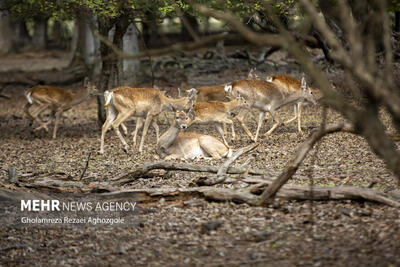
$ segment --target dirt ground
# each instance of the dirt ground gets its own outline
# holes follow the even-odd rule
[[[126,226],[46,227],[0,225],[0,264],[5,266],[60,265],[71,266],[82,265],[189,266],[355,266],[400,266],[400,210],[373,203],[349,201],[321,201],[317,202],[277,200],[271,207],[256,207],[228,202],[212,202],[196,198],[192,200],[169,201],[163,199],[156,203],[139,206],[137,213],[138,224]],[[155,134],[151,127],[146,140],[145,153],[125,154],[116,135],[111,130],[106,137],[105,155],[98,154],[100,143],[100,128],[97,122],[96,101],[92,99],[67,112],[59,128],[57,140],[52,140],[50,134],[43,131],[33,132],[23,111],[26,101],[23,96],[24,86],[8,86],[5,92],[13,97],[9,100],[0,98],[0,180],[6,180],[8,167],[15,167],[21,179],[42,179],[46,177],[75,181],[79,179],[90,152],[91,160],[82,182],[86,184],[101,181],[105,182],[125,171],[155,160]],[[338,133],[324,138],[314,159],[312,152],[289,183],[307,185],[311,175],[317,185],[331,186],[344,184],[365,187],[375,183],[374,189],[384,191],[398,188],[396,179],[385,167],[384,163],[376,157],[362,138],[349,134]],[[307,106],[304,111],[303,128],[305,135],[298,135],[296,123],[280,126],[273,135],[263,138],[256,150],[236,161],[233,166],[241,166],[249,157],[251,168],[263,170],[270,178],[277,177],[296,149],[321,122],[322,106]],[[250,67],[242,60],[232,60],[230,67],[221,68],[217,71],[207,72],[206,67],[175,71],[186,71],[190,85],[217,84],[245,77]],[[124,187],[129,188],[189,188],[201,174],[174,172],[169,175],[148,179],[139,179]],[[275,70],[268,64],[260,65],[259,72],[268,74],[273,71],[281,73],[297,73],[289,58],[286,62],[281,59],[281,67]],[[236,149],[252,143],[239,126],[235,124],[238,136],[231,146]],[[218,136],[215,127],[195,126],[189,130]],[[161,133],[167,129],[171,115],[159,117]],[[328,122],[337,122],[344,119],[337,113],[328,109]],[[292,107],[282,108],[279,114],[284,120],[293,116]],[[250,116],[247,120],[251,130],[255,132],[256,124],[254,119]],[[381,112],[390,132],[393,128],[386,113]],[[269,117],[261,132],[266,132],[272,124]],[[220,165],[224,160],[210,160],[207,164]],[[134,129],[134,120],[128,123],[128,129]],[[175,95],[174,89],[170,89],[169,94]],[[71,85],[72,90],[80,85]],[[241,184],[226,187],[246,186]]]

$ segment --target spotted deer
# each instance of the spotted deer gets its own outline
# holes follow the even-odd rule
[[[90,96],[98,93],[96,86],[86,77],[84,80],[84,88],[81,90],[75,93],[62,88],[46,85],[40,85],[27,89],[25,93],[25,96],[28,102],[25,107],[25,112],[32,121],[35,121],[41,125],[33,130],[36,131],[43,129],[49,131],[47,126],[54,120],[53,139],[56,139],[57,130],[60,119],[63,113],[64,112],[81,103],[87,100]],[[46,110],[51,110],[53,117],[49,121],[45,122],[39,116]]]
[[[283,90],[285,90],[287,94],[292,93],[301,90],[301,81],[298,80],[290,76],[284,75],[271,75],[266,77],[266,81],[274,83],[277,86]],[[298,131],[299,133],[303,133],[301,126],[301,117],[302,113],[301,109],[302,105],[305,102],[301,101],[298,101],[294,106],[294,117],[284,122],[284,124],[287,124],[297,119],[298,125]],[[314,95],[318,95],[320,91],[315,89],[311,88],[310,88]]]
[[[259,80],[241,80],[230,83],[225,86],[225,91],[231,94],[240,94],[247,102],[248,106],[256,109],[259,111],[258,124],[255,136],[253,136],[247,127],[244,122],[244,118],[247,112],[246,110],[241,110],[237,116],[237,118],[245,131],[253,141],[257,141],[259,134],[259,132],[265,117],[265,112],[269,112],[274,122],[275,122],[271,128],[266,134],[267,135],[271,134],[281,123],[275,112],[283,106],[296,103],[300,101],[307,101],[316,104],[315,98],[311,89],[307,87],[304,77],[301,82],[301,90],[293,92],[289,92],[277,86],[273,83]]]
[[[172,159],[181,159],[210,158],[219,159],[223,157],[231,157],[232,151],[228,146],[213,136],[191,132],[183,132],[182,130],[186,129],[194,119],[194,114],[191,106],[189,109],[179,110],[174,110],[175,114],[174,119],[170,127],[160,138],[157,144],[156,153],[162,158],[167,160]]]
[[[198,124],[206,124],[215,123],[217,130],[221,136],[225,145],[228,146],[228,144],[225,137],[225,133],[221,126],[221,125],[226,124],[231,124],[232,140],[236,139],[235,138],[235,134],[234,125],[230,114],[241,108],[246,108],[247,104],[245,100],[239,95],[234,99],[228,102],[213,101],[209,102],[196,102],[193,109],[194,113],[194,118],[189,125]]]
[[[124,148],[124,152],[128,152],[129,147],[119,130],[120,125],[131,116],[138,117],[135,131],[133,139],[133,146],[135,146],[137,133],[142,126],[143,122],[143,118],[145,118],[144,126],[141,140],[139,148],[139,152],[142,152],[145,139],[149,126],[154,117],[158,116],[161,112],[167,110],[171,107],[182,108],[190,106],[191,96],[188,96],[176,99],[169,98],[159,91],[152,88],[135,88],[124,86],[104,92],[106,112],[107,115],[106,120],[102,127],[100,150],[101,155],[104,153],[104,140],[106,132],[112,127],[122,143]],[[155,122],[151,125],[156,129],[156,134],[158,137],[158,126]]]
[[[221,101],[224,102],[229,100],[224,89],[225,84],[221,85],[209,86],[205,86],[194,88],[198,91],[197,102]]]

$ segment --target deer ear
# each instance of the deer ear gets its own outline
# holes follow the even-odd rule
[[[83,85],[86,86],[89,84],[89,78],[86,76],[83,81]]]
[[[305,90],[303,91],[307,90],[307,86],[306,81],[304,75],[301,80],[301,86],[302,90]]]

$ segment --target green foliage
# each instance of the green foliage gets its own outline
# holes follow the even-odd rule
[[[396,0],[391,0],[390,4],[389,5],[389,11],[396,12],[400,12],[400,1]]]

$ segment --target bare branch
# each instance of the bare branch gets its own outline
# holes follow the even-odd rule
[[[150,56],[159,56],[168,54],[174,52],[189,51],[197,49],[205,46],[209,44],[215,43],[221,40],[235,40],[240,38],[240,36],[235,34],[230,34],[224,33],[210,36],[202,38],[197,41],[193,42],[189,42],[177,43],[165,48],[157,49],[151,49],[147,50],[134,54],[125,53],[117,47],[104,36],[99,33],[97,29],[93,29],[94,35],[102,42],[109,46],[116,55],[117,57],[129,59],[149,57]]]
[[[338,124],[330,124],[325,127],[320,129],[312,134],[306,141],[302,143],[293,158],[289,162],[279,177],[270,185],[266,188],[257,201],[257,205],[261,205],[270,202],[274,198],[276,194],[279,190],[295,173],[302,162],[305,158],[309,151],[313,148],[314,144],[320,140],[325,135],[341,131],[344,132],[354,132],[354,128],[352,124],[346,123],[340,123]]]
[[[139,178],[146,176],[152,170],[158,169],[173,170],[187,171],[198,172],[206,172],[217,173],[220,167],[208,165],[199,165],[184,163],[180,163],[165,161],[157,161],[155,162],[145,163],[140,167],[133,171],[128,171],[119,175],[116,177],[111,179],[115,185],[123,185],[131,182]],[[232,174],[241,174],[246,172],[246,168],[237,168],[231,167],[227,169],[227,173]],[[256,170],[249,170],[248,173],[255,175],[262,175],[263,172]]]

